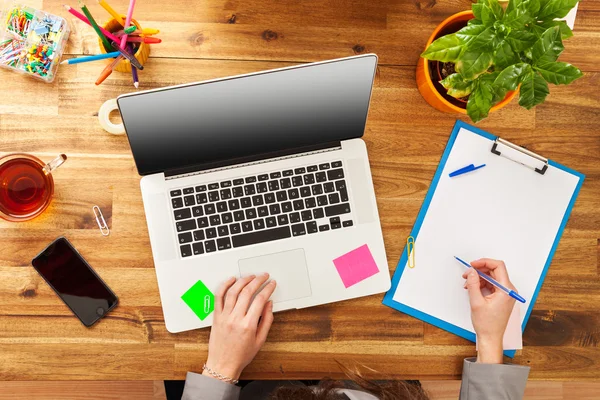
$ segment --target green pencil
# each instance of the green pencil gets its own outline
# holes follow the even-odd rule
[[[105,36],[101,31],[98,25],[89,11],[86,5],[82,5],[82,10],[85,15],[88,19],[91,25],[98,35],[102,41],[103,44],[107,52],[108,52],[112,51],[112,47],[110,43]]]

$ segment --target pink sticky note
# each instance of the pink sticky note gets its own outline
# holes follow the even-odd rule
[[[344,285],[347,288],[356,284],[380,272],[367,245],[366,244],[341,256],[333,260],[333,262]]]

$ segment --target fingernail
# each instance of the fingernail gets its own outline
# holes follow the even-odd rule
[[[275,280],[271,280],[270,283],[272,285],[276,285],[276,281]]]
[[[262,274],[263,277],[268,277],[269,275],[269,274],[265,272],[265,273]]]

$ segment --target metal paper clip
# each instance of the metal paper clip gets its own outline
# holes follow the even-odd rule
[[[107,236],[111,233],[100,208],[96,205],[92,207],[97,223],[101,232],[103,236]]]
[[[415,242],[414,237],[410,236],[407,239],[407,244],[408,264],[409,268],[414,268],[415,266]]]
[[[208,314],[210,312],[211,306],[211,300],[210,295],[205,295],[204,300],[204,312]]]

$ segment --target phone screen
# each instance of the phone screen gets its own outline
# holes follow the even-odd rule
[[[117,304],[118,300],[114,294],[66,239],[61,237],[52,243],[31,262],[33,266],[81,321],[84,325],[89,327],[101,318]]]

